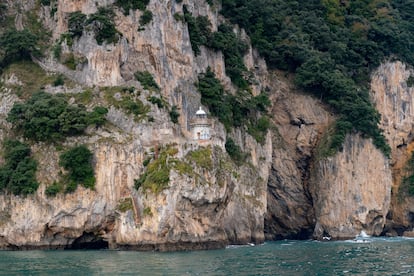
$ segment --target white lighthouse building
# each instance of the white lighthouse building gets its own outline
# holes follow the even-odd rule
[[[200,106],[198,111],[196,112],[195,116],[191,122],[191,126],[193,139],[201,142],[202,141],[210,140],[211,138],[211,125],[207,116],[206,112]]]

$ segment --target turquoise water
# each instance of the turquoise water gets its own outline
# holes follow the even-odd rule
[[[327,242],[305,241],[290,241],[270,242],[256,246],[231,246],[222,250],[181,252],[169,253],[122,251],[112,251],[108,250],[96,251],[6,251],[0,252],[0,275],[7,275],[105,275],[414,275],[414,239],[390,238],[368,238],[358,241]]]

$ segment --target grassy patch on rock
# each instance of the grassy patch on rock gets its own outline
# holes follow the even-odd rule
[[[140,93],[135,88],[131,87],[107,87],[103,89],[105,93],[105,98],[108,104],[114,106],[115,108],[123,110],[126,113],[134,116],[135,121],[139,121],[145,118],[150,109],[150,106],[144,104],[139,98]]]
[[[6,68],[4,72],[3,76],[10,76],[14,75],[17,81],[16,83],[7,84],[7,86],[13,90],[19,97],[26,98],[30,97],[31,94],[44,88],[46,85],[51,84],[56,80],[56,76],[47,74],[40,66],[30,61],[23,60],[13,63]]]
[[[117,209],[118,210],[121,212],[127,212],[129,210],[133,210],[133,205],[132,198],[124,198],[120,200],[118,204]]]
[[[189,152],[186,157],[188,161],[192,162],[197,166],[204,169],[211,170],[213,169],[213,165],[212,154],[211,146],[207,146],[209,147],[202,147],[197,150]]]

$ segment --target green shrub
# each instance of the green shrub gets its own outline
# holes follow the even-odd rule
[[[187,8],[185,4],[183,8],[184,14],[184,19],[187,24],[192,48],[193,51],[196,56],[200,54],[200,45],[206,45],[210,39],[211,35],[211,24],[207,17],[205,16],[193,17],[191,13],[190,13]]]
[[[414,175],[410,175],[412,176],[406,178],[405,180],[408,184],[408,193],[410,196],[414,196]]]
[[[52,197],[55,196],[63,190],[63,186],[62,184],[58,182],[54,182],[54,183],[46,188],[45,193],[48,197]]]
[[[235,143],[233,139],[229,138],[227,140],[226,139],[225,148],[227,152],[232,159],[237,165],[241,165],[245,160],[246,158],[246,154],[244,154],[239,146]]]
[[[69,53],[71,54],[65,55],[65,56],[62,63],[68,68],[72,70],[76,70],[77,64],[78,64],[73,53]]]
[[[72,52],[68,53],[66,53],[62,55],[61,54],[60,60],[66,67],[72,70],[76,70],[78,66],[78,65],[82,65],[87,63],[88,61],[86,57],[78,54],[75,56],[76,55]]]
[[[267,116],[263,116],[258,119],[256,123],[250,123],[248,126],[247,132],[252,136],[254,137],[256,141],[260,143],[264,143],[265,139],[265,137],[270,126],[270,122],[268,117]]]
[[[143,166],[146,167],[147,167],[150,162],[151,162],[152,158],[148,158],[143,161]]]
[[[267,108],[272,105],[271,104],[271,103],[268,96],[265,92],[262,91],[261,94],[258,95],[251,100],[253,100],[253,104],[258,111],[263,112],[267,112]]]
[[[96,13],[89,16],[85,24],[94,30],[96,42],[100,45],[104,42],[109,43],[116,43],[119,39],[119,33],[116,29],[113,19],[115,15],[112,9],[108,8],[100,7]]]
[[[199,81],[197,85],[198,90],[201,95],[201,103],[209,108],[212,115],[218,117],[220,121],[224,124],[227,129],[231,127],[233,124],[232,108],[230,102],[226,101],[226,93],[223,86],[208,66],[206,73],[199,76]]]
[[[247,44],[237,37],[233,30],[232,26],[225,24],[223,24],[218,27],[218,31],[213,34],[210,41],[206,44],[210,47],[218,51],[222,51],[224,58],[226,69],[226,73],[230,78],[234,84],[238,87],[242,89],[248,89],[249,85],[247,81],[244,76],[249,72],[244,64],[243,58],[248,48]]]
[[[94,189],[96,180],[94,176],[93,175],[89,177],[84,179],[81,183],[82,186],[86,188],[93,189]]]
[[[72,37],[73,38],[82,36],[82,35],[87,18],[87,16],[79,11],[77,11],[69,14],[68,25],[68,30]]]
[[[91,104],[93,96],[93,92],[91,89],[87,89],[83,91],[84,92],[73,94],[68,94],[67,96],[71,98],[74,97],[76,102],[83,105],[87,105]]]
[[[151,11],[149,10],[145,10],[141,16],[139,20],[140,25],[143,26],[148,24],[148,23],[152,21],[153,17],[153,15]]]
[[[65,193],[72,193],[76,191],[78,184],[78,183],[72,180],[71,180],[67,182],[65,188]]]
[[[201,148],[197,150],[189,152],[186,157],[189,161],[194,162],[197,166],[208,170],[212,170],[213,168],[212,152],[211,147],[204,147],[206,148]]]
[[[54,79],[53,86],[56,86],[54,87],[59,86],[65,85],[64,84],[64,82],[63,75],[59,74],[55,80]]]
[[[91,113],[90,112],[87,119],[88,121],[88,125],[95,125],[98,127],[102,126],[106,121],[106,119],[105,117],[108,112],[108,109],[104,107],[100,106],[96,106]]]
[[[144,208],[143,212],[144,216],[153,216],[153,214],[151,208],[147,206],[147,207]]]
[[[59,165],[68,171],[68,175],[69,183],[70,189],[72,189],[74,185],[80,183],[86,188],[93,189],[95,182],[94,171],[92,165],[92,159],[93,155],[91,151],[84,145],[80,145],[70,149],[60,155]],[[70,183],[74,182],[75,184]]]
[[[215,76],[209,67],[206,72],[206,73],[200,75],[197,87],[201,95],[201,103],[207,106],[212,115],[217,117],[224,125],[228,131],[231,127],[240,127],[244,125],[249,125],[251,130],[253,125],[254,126],[257,130],[254,136],[258,142],[264,142],[263,133],[266,133],[267,129],[262,129],[266,126],[269,127],[269,124],[265,124],[265,119],[261,119],[257,112],[261,112],[265,113],[267,108],[271,104],[266,94],[262,93],[254,98],[248,91],[239,91],[237,95],[233,95],[224,90],[224,88],[220,82]],[[258,121],[261,123],[261,129],[257,129],[256,125]]]
[[[0,3],[0,23],[4,22],[8,18],[7,13],[7,5],[4,3]]]
[[[139,179],[134,180],[134,186],[137,190],[141,187],[145,190],[149,190],[154,193],[159,193],[163,190],[168,187],[170,172],[170,170],[174,168],[177,160],[173,158],[178,151],[174,148],[168,145],[165,149],[161,150],[159,155],[157,159],[155,159],[146,166],[146,170]]]
[[[53,46],[53,57],[58,60],[60,60],[62,51],[62,47],[60,42],[59,42]]]
[[[11,63],[21,60],[31,60],[31,55],[39,56],[40,52],[38,49],[38,37],[30,31],[26,29],[19,31],[15,29],[9,29],[0,35],[0,47],[1,51],[0,60],[0,67],[4,67]]]
[[[134,187],[137,191],[140,188],[146,179],[146,175],[145,173],[138,179],[134,179]]]
[[[138,100],[133,100],[130,98],[125,97],[125,98],[122,99],[120,103],[120,107],[125,110],[129,114],[133,114],[136,116],[143,115],[147,113],[148,112],[148,108],[142,102]]]
[[[203,16],[193,17],[191,13],[188,11],[186,6],[184,6],[184,21],[187,22],[191,43],[193,51],[196,56],[200,54],[200,46],[204,45],[217,51],[221,51],[223,54],[226,67],[226,73],[237,87],[248,90],[249,84],[245,77],[249,73],[244,63],[243,58],[248,48],[247,44],[240,39],[233,31],[232,25],[224,24],[220,25],[217,32],[211,33],[211,23],[208,18],[209,17]],[[181,16],[178,13],[175,17],[176,21],[181,20]]]
[[[117,209],[118,210],[121,212],[127,212],[129,210],[133,210],[133,205],[132,198],[124,198],[120,200],[118,204]]]
[[[126,92],[133,93],[135,92],[135,88],[132,86],[130,87],[122,87],[122,92]]]
[[[44,6],[49,6],[51,2],[51,0],[40,0],[40,3]]]
[[[142,11],[144,11],[149,3],[149,0],[116,0],[114,4],[120,8],[122,8],[124,15],[129,15],[131,8],[132,10],[136,10],[138,9]]]
[[[185,22],[185,19],[183,15],[178,13],[174,13],[174,19],[177,21]]]
[[[96,41],[100,46],[103,42],[110,43],[116,43],[119,39],[119,32],[115,29],[114,18],[115,14],[112,9],[104,7],[99,7],[97,12],[88,16],[87,16],[79,11],[73,12],[69,14],[68,25],[68,34],[71,40],[81,36],[85,28],[94,32]],[[71,47],[72,42],[67,44]]]
[[[68,136],[83,134],[89,123],[103,122],[104,118],[104,114],[98,114],[97,110],[91,113],[87,112],[84,106],[69,105],[63,95],[53,95],[43,92],[38,92],[33,94],[31,98],[25,103],[15,103],[8,115],[7,121],[13,124],[13,128],[22,133],[27,138],[36,141],[58,141],[63,139]]]
[[[60,36],[60,38],[58,42],[58,44],[63,43],[61,42],[66,42],[66,44],[70,47],[74,46],[73,45],[73,37],[71,33],[62,33]]]
[[[412,87],[414,86],[414,76],[410,75],[408,79],[407,80],[407,86],[411,88]]]
[[[159,107],[157,108],[163,108],[164,106],[164,101],[163,103],[162,99],[159,98],[154,96],[149,96],[147,100],[153,104],[155,104]]]
[[[73,135],[82,134],[87,125],[86,122],[87,114],[86,109],[74,106],[69,106],[66,101],[62,96],[54,96],[43,92],[39,92],[34,94],[26,103],[16,103],[8,114],[7,120],[12,123],[14,128],[22,132],[25,137],[38,141],[44,141],[59,140],[68,135]]]
[[[178,123],[178,119],[180,115],[179,110],[178,112],[178,107],[175,105],[173,105],[170,112],[169,113],[171,121],[176,124]]]
[[[0,189],[9,191],[15,195],[25,195],[34,193],[37,189],[39,185],[36,179],[37,162],[31,157],[31,151],[29,146],[16,140],[6,140],[3,145],[5,164],[0,169]]]
[[[149,106],[145,105],[139,100],[138,95],[139,97],[139,92],[132,88],[128,87],[113,87],[109,88],[105,88],[106,92],[105,93],[105,97],[109,105],[112,105],[116,108],[124,110],[128,114],[133,114],[136,120],[138,121],[144,117],[148,112],[151,108]],[[115,99],[114,95],[117,93],[121,93],[121,99]]]
[[[139,81],[144,88],[144,89],[149,90],[159,91],[160,89],[158,85],[155,81],[152,75],[147,71],[136,71],[134,75],[137,81]]]
[[[57,11],[58,7],[56,2],[53,2],[50,11],[50,17],[51,15],[52,19]]]
[[[402,183],[400,188],[399,191],[399,196],[407,195],[412,196],[414,196],[414,154],[411,154],[411,156],[409,160],[408,160],[404,169],[406,176],[402,179]]]

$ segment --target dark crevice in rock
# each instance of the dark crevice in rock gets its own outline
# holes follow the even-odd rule
[[[414,212],[408,212],[408,216],[407,214],[408,218],[408,221],[411,223],[409,224],[414,224]]]
[[[101,237],[93,233],[84,232],[83,235],[74,240],[75,241],[64,249],[108,249],[109,245],[107,241],[106,241]]]
[[[397,236],[403,236],[404,232],[405,232],[410,229],[409,228],[405,226],[401,225],[399,225],[388,222],[387,223],[383,229],[382,233],[379,235],[382,236],[394,237]]]
[[[296,164],[301,173],[301,177],[303,185],[304,193],[309,202],[313,202],[312,196],[310,191],[309,188],[309,183],[311,167],[311,156],[306,155],[308,156],[304,156],[296,162]]]
[[[310,194],[308,191],[300,189],[298,190],[296,186],[288,187],[279,174],[278,170],[272,166],[268,183],[267,192],[268,204],[264,222],[264,232],[266,240],[297,239],[302,240],[311,238],[313,233],[314,225],[308,213],[299,211],[297,208],[310,209],[312,208],[312,200],[309,198]],[[306,160],[298,161],[296,165],[302,170],[309,167],[309,158]],[[299,197],[305,202],[297,202],[295,199],[298,194],[303,194]],[[304,182],[304,178],[309,177],[304,173],[302,176],[302,183]]]

